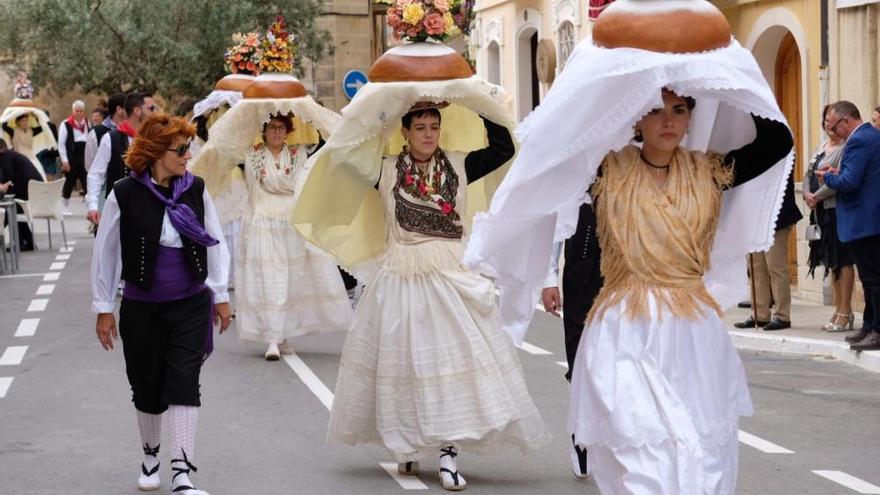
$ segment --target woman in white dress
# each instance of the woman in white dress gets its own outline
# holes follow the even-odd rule
[[[508,447],[535,448],[549,439],[548,431],[527,390],[516,350],[509,336],[501,330],[492,281],[466,269],[461,263],[465,233],[461,213],[467,211],[467,184],[478,180],[507,162],[514,154],[514,144],[507,129],[484,118],[489,147],[468,153],[446,151],[439,147],[441,116],[435,104],[421,102],[403,117],[401,131],[408,145],[397,155],[383,157],[378,188],[384,210],[388,241],[359,304],[343,350],[327,438],[329,442],[349,444],[371,443],[385,446],[397,461],[400,474],[418,474],[418,460],[427,455],[440,455],[440,479],[446,490],[463,490],[467,483],[457,469],[458,448],[491,453]]]
[[[3,123],[2,126],[5,136],[12,149],[25,156],[31,161],[40,172],[44,179],[46,178],[45,172],[40,162],[37,158],[34,148],[34,138],[44,132],[43,127],[39,124],[31,128],[31,114],[22,114],[15,118],[13,126]]]
[[[278,360],[281,354],[292,353],[288,338],[315,332],[346,330],[351,318],[351,306],[335,263],[330,257],[306,246],[305,240],[288,222],[295,204],[295,186],[307,158],[306,149],[301,145],[287,146],[284,141],[295,128],[290,115],[273,115],[263,126],[263,144],[255,146],[245,154],[244,173],[247,189],[247,209],[243,218],[239,243],[235,251],[237,329],[242,340],[262,342],[268,345],[265,355],[266,360]]]

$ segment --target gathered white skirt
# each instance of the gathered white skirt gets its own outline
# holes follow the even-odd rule
[[[236,327],[241,340],[269,343],[278,343],[287,338],[315,332],[346,331],[351,322],[353,311],[337,266],[329,256],[307,247],[306,242],[287,221],[266,217],[255,216],[242,222],[235,258],[236,308]]]
[[[738,466],[738,417],[751,415],[753,410],[743,364],[723,323],[715,312],[707,307],[701,320],[693,320],[658,314],[655,299],[649,297],[651,319],[631,321],[622,317],[626,302],[611,308],[589,325],[580,342],[572,374],[569,426],[578,444],[588,447],[594,470],[594,476],[602,494],[646,494],[659,495],[700,494],[725,495],[734,493]]]
[[[370,443],[385,446],[399,463],[416,460],[426,455],[436,456],[441,445],[452,443],[465,450],[489,453],[510,446],[526,449],[539,447],[550,439],[547,429],[527,390],[516,349],[508,335],[502,331],[495,304],[494,286],[489,280],[464,270],[460,263],[460,244],[456,242],[434,241],[415,245],[393,245],[380,264],[361,298],[343,350],[327,437],[327,442],[349,444]]]

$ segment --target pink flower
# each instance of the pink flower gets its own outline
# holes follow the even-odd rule
[[[407,185],[408,186],[413,184],[415,180],[413,179],[415,178],[411,175],[407,174],[404,178],[405,185]]]
[[[443,13],[447,12],[449,9],[449,4],[447,0],[433,0],[433,4],[435,8]]]
[[[447,202],[441,202],[440,207],[443,214],[448,216],[452,213],[454,209],[451,203]]]
[[[419,27],[411,27],[406,30],[406,36],[414,38],[418,36],[422,29]]]
[[[419,182],[418,185],[418,189],[421,194],[426,194],[427,192],[427,185],[423,182]]]
[[[444,33],[445,27],[445,23],[442,16],[438,13],[434,12],[425,16],[423,23],[425,27],[426,32],[430,35],[440,35]]]

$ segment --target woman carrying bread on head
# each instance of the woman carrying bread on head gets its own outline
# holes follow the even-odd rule
[[[498,88],[474,76],[465,60],[450,48],[438,44],[414,43],[391,49],[374,64],[367,84],[348,107],[339,129],[311,161],[312,169],[294,213],[293,223],[314,243],[336,256],[344,267],[353,267],[365,286],[343,349],[326,441],[350,445],[373,444],[384,446],[398,463],[398,473],[418,476],[420,459],[439,459],[439,477],[444,490],[463,490],[467,483],[457,463],[460,452],[504,452],[537,448],[550,439],[547,429],[528,392],[516,350],[510,338],[501,330],[492,281],[465,268],[461,262],[472,210],[497,182],[516,151],[509,129],[513,125]],[[443,80],[429,81],[415,79],[429,66]]]
[[[592,473],[602,494],[727,495],[735,493],[738,460],[737,429],[739,417],[753,413],[744,367],[721,318],[721,312],[746,294],[744,254],[769,247],[792,159],[792,136],[754,59],[726,31],[712,28],[695,37],[680,22],[698,27],[727,25],[721,12],[704,0],[659,1],[619,0],[606,9],[594,27],[594,38],[581,43],[537,111],[517,130],[524,146],[484,219],[476,226],[465,260],[499,274],[502,312],[521,295],[528,305],[544,280],[517,267],[524,265],[546,266],[551,240],[568,237],[581,202],[592,201],[596,211],[604,284],[588,317],[572,370],[569,425],[577,444],[587,448]],[[506,324],[519,339],[528,320],[510,319]],[[556,232],[552,235],[529,228],[555,218]],[[492,249],[494,239],[510,239],[501,250]],[[530,192],[527,210],[514,200]],[[662,36],[650,39],[652,25]],[[591,183],[589,198],[582,194]]]
[[[215,208],[202,180],[186,171],[190,141],[195,134],[195,127],[181,118],[156,113],[144,122],[125,159],[132,175],[117,182],[107,199],[93,252],[91,274],[94,310],[97,314],[96,332],[100,343],[107,350],[112,350],[117,336],[121,337],[128,379],[131,386],[144,457],[138,480],[139,490],[154,490],[160,487],[158,454],[160,449],[162,416],[167,413],[170,430],[172,492],[181,495],[206,495],[204,491],[195,489],[189,476],[194,470],[194,446],[200,399],[199,375],[203,363],[213,349],[213,323],[219,323],[221,333],[227,329],[232,318],[228,304],[227,284],[229,257]],[[119,316],[118,333],[114,314],[116,292],[121,278],[125,281]]]

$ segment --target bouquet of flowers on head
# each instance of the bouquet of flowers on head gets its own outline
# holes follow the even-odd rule
[[[226,52],[224,56],[227,68],[230,72],[234,73],[254,75],[259,75],[262,55],[261,41],[259,34],[255,32],[250,32],[245,34],[240,33],[236,33],[232,35],[233,45]]]
[[[470,32],[471,25],[475,17],[475,13],[474,9],[475,5],[475,0],[451,0],[450,13],[452,15],[455,25],[461,33],[467,36]]]
[[[260,64],[261,69],[268,72],[275,72],[288,73],[292,71],[293,67],[293,62],[296,51],[296,44],[287,30],[287,25],[283,16],[278,15],[262,40],[263,54]]]
[[[454,5],[463,3],[471,0],[396,0],[386,11],[387,23],[394,31],[395,39],[411,42],[419,42],[423,41],[442,42],[461,33],[461,29],[456,23],[453,13]]]

